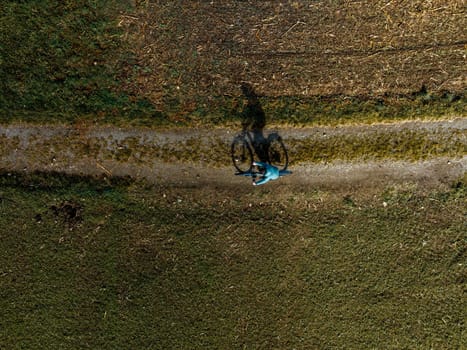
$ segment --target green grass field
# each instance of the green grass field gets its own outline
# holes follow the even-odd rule
[[[292,349],[335,348],[358,349],[379,348],[462,349],[467,346],[466,319],[466,195],[465,178],[448,189],[429,192],[410,184],[378,189],[366,196],[356,192],[340,193],[317,189],[262,188],[252,193],[249,189],[162,187],[122,180],[90,179],[49,174],[4,174],[0,175],[0,349],[235,349]]]
[[[131,59],[131,55],[121,37],[123,32],[117,26],[119,13],[130,10],[129,2],[118,0],[41,1],[31,0],[22,2],[6,1],[1,5],[0,26],[0,71],[2,78],[0,85],[0,121],[5,122],[12,120],[26,120],[36,122],[52,121],[65,123],[81,118],[101,119],[120,116],[130,119],[136,115],[146,116],[154,111],[145,102],[122,92],[120,88],[123,64]]]

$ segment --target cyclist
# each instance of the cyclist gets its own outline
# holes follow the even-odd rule
[[[255,186],[262,185],[270,181],[271,180],[275,180],[279,178],[281,176],[286,175],[291,173],[290,171],[284,170],[279,171],[279,169],[275,166],[262,162],[253,162],[253,165],[259,167],[261,175],[260,179],[258,180],[257,181],[254,177],[252,184]]]

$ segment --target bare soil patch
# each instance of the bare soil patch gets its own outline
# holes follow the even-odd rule
[[[446,1],[339,1],[181,1],[171,2],[156,0],[141,3],[136,13],[130,16],[122,16],[120,25],[126,28],[128,42],[133,46],[136,57],[135,65],[127,69],[137,73],[137,80],[128,81],[127,87],[137,95],[144,96],[165,109],[181,103],[187,111],[199,108],[199,102],[210,104],[215,96],[239,96],[238,83],[243,80],[252,82],[259,91],[268,96],[365,95],[409,94],[425,88],[429,91],[464,91],[466,87],[466,47],[467,43],[465,5],[462,0]]]

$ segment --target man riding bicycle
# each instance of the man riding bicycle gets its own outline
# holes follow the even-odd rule
[[[292,173],[290,171],[284,170],[279,171],[279,169],[275,166],[262,162],[253,162],[253,165],[259,167],[261,176],[259,180],[257,180],[254,176],[252,184],[255,186],[262,185],[270,181],[271,180],[275,180],[282,176]]]

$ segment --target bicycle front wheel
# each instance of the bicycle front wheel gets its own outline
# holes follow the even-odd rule
[[[288,165],[288,156],[287,151],[283,142],[280,136],[276,135],[270,135],[268,142],[268,158],[270,164],[276,167],[280,170],[286,170]]]
[[[253,154],[251,149],[244,137],[238,136],[233,141],[231,147],[231,155],[232,161],[236,169],[241,173],[245,173],[251,171],[252,167],[253,159]]]

